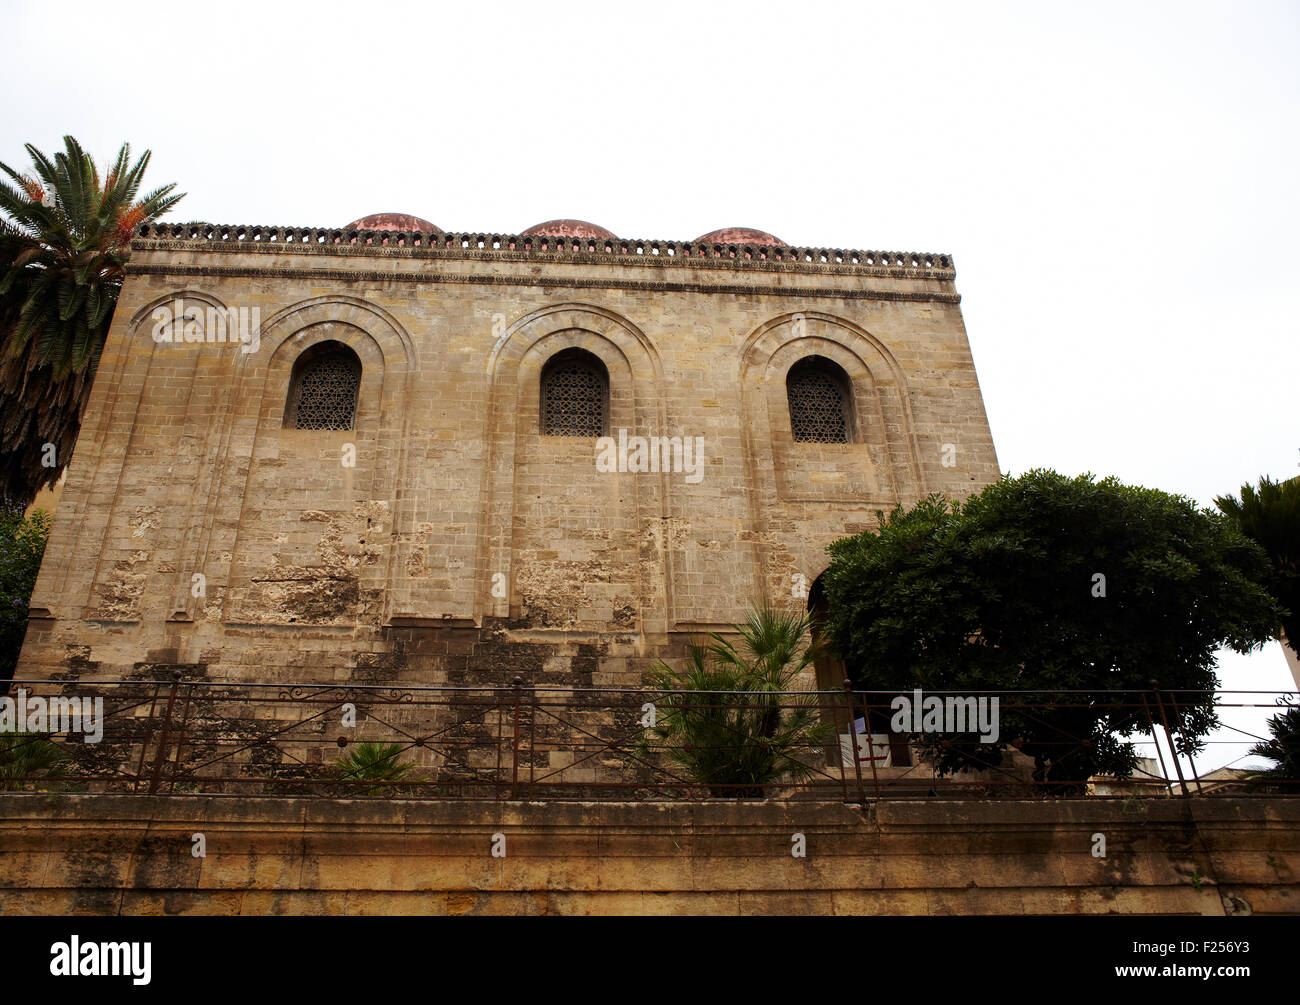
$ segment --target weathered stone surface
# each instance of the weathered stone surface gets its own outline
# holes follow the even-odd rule
[[[870,807],[802,802],[666,804],[329,801],[219,797],[143,797],[17,793],[0,795],[0,913],[439,914],[789,913],[793,914],[1180,913],[1300,913],[1300,801],[1264,798],[1012,801],[985,804],[936,801],[881,803]],[[793,834],[805,835],[807,858],[791,857]],[[1106,858],[1092,857],[1093,834],[1106,835]],[[206,838],[206,858],[192,857],[192,837]],[[505,858],[491,855],[495,834],[505,835]]]
[[[140,678],[162,663],[187,667],[186,676],[221,681],[473,684],[509,681],[638,686],[653,659],[678,657],[690,633],[733,624],[756,599],[801,604],[800,590],[825,569],[828,543],[876,524],[877,512],[936,491],[959,498],[997,478],[998,468],[947,256],[762,247],[743,234],[690,243],[626,241],[601,232],[509,237],[384,231],[179,227],[148,227],[137,241],[37,585],[18,677]],[[698,482],[679,472],[599,472],[593,439],[540,435],[539,379],[548,358],[574,346],[596,355],[608,369],[610,434],[702,438],[704,462]],[[292,367],[303,352],[328,339],[349,346],[362,365],[354,430],[286,429]],[[830,360],[848,376],[853,411],[849,444],[794,442],[784,376],[810,354]],[[181,303],[204,314],[200,332],[213,335],[212,311],[261,312],[257,343],[155,341],[156,313]]]

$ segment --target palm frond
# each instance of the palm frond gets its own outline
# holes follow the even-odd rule
[[[67,756],[63,749],[44,735],[31,733],[0,733],[0,790],[19,790],[38,783],[39,776],[47,774],[65,760]]]
[[[136,198],[150,158],[148,150],[132,164],[129,145],[122,144],[105,178],[74,136],[64,136],[64,149],[51,157],[30,144],[25,147],[33,164],[30,175],[0,162],[0,232],[0,403],[4,408],[0,455],[0,487],[16,500],[29,500],[42,485],[58,478],[69,458],[87,391],[81,377],[93,375],[101,355],[129,254],[129,243],[137,228],[168,212],[183,196],[171,184],[152,191],[143,201]],[[36,431],[61,445],[57,468],[41,467],[35,443],[20,439]]]
[[[825,741],[830,727],[820,722],[815,696],[792,694],[799,674],[806,668],[817,643],[809,639],[811,623],[806,614],[761,607],[750,612],[745,624],[736,627],[739,645],[718,634],[689,646],[686,664],[678,669],[661,662],[651,669],[649,680],[658,691],[656,724],[649,730],[664,757],[716,795],[751,796],[761,794],[763,786],[783,778],[798,780],[814,771],[807,761],[812,749]]]

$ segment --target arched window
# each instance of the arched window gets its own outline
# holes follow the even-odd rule
[[[541,433],[552,436],[599,437],[607,434],[609,405],[609,377],[604,365],[594,354],[572,347],[558,353],[548,361],[542,373],[540,417]]]
[[[852,408],[848,377],[841,368],[825,358],[814,356],[798,361],[790,370],[787,377],[787,396],[794,441],[799,442],[850,443]]]
[[[362,368],[359,359],[351,349],[336,341],[326,341],[306,349],[294,364],[286,408],[284,425],[288,428],[315,430],[350,430],[354,428],[355,416]]]

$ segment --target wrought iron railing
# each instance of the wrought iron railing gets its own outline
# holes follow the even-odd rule
[[[54,680],[10,682],[0,717],[0,791],[41,791],[389,798],[690,800],[708,798],[821,798],[854,802],[913,797],[1020,798],[1067,794],[1094,797],[1300,794],[1300,781],[1254,779],[1202,767],[1217,745],[1260,741],[1266,715],[1298,701],[1294,693],[1147,690],[1126,692],[986,692],[961,699],[996,699],[1001,721],[1034,726],[1032,744],[1008,734],[1005,757],[981,746],[974,730],[929,733],[889,727],[898,692],[844,690],[767,693],[533,686],[519,678],[504,686],[289,685],[180,679],[165,680]],[[1127,739],[1154,752],[1150,768],[1124,778],[1064,776],[1051,770],[1090,749],[1098,734],[1072,735],[1061,723],[1095,720],[1100,714],[1123,726]],[[1182,733],[1185,717],[1230,711],[1253,716],[1251,729],[1228,725],[1197,746]],[[790,738],[779,727],[797,713],[812,727]],[[939,767],[945,753],[959,754],[966,770],[943,774]],[[707,746],[696,746],[703,731],[682,726],[702,722],[709,726]],[[86,708],[81,719],[53,718]]]

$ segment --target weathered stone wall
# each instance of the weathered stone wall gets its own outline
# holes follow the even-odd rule
[[[486,673],[513,659],[558,681],[637,685],[652,658],[677,654],[689,633],[731,625],[758,598],[788,603],[826,567],[826,544],[875,524],[877,512],[936,491],[960,497],[997,479],[998,468],[947,258],[785,253],[780,257],[684,257],[642,248],[518,250],[449,237],[429,246],[344,242],[305,233],[294,241],[165,228],[138,239],[32,602],[33,616],[17,676],[155,676],[168,669],[217,680],[442,682]],[[592,441],[539,435],[539,379],[547,358],[573,345],[595,353],[609,369],[611,432],[704,438],[705,466],[698,484],[679,473],[600,473]],[[292,365],[303,351],[324,340],[340,340],[358,353],[363,373],[355,429],[344,433],[283,428]],[[785,374],[810,353],[833,359],[851,378],[856,432],[850,444],[795,443],[785,399]],[[256,353],[229,343],[156,343],[153,311],[178,299],[195,308],[259,309],[262,323]],[[205,576],[205,596],[193,596],[193,575]],[[348,444],[355,446],[355,467],[340,463]]]
[[[656,804],[408,802],[62,795],[0,794],[0,913],[103,914],[214,913],[490,914],[737,913],[852,914],[1101,913],[1260,914],[1300,912],[1300,800],[1252,798],[955,802],[883,802],[867,808],[822,803]],[[806,858],[791,856],[796,833],[806,841]],[[1096,834],[1106,835],[1105,858],[1093,857]],[[206,857],[192,856],[195,834],[205,837]],[[494,835],[504,835],[504,857],[492,857]]]

